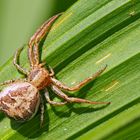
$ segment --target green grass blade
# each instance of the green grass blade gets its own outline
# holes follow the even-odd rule
[[[96,80],[83,87],[79,92],[71,93],[71,95],[96,101],[111,101],[111,105],[105,106],[98,105],[98,106],[79,104],[71,104],[61,107],[50,107],[50,105],[46,105],[45,120],[44,128],[39,129],[39,114],[33,119],[31,121],[24,124],[19,124],[6,118],[1,113],[1,117],[0,130],[1,128],[0,137],[3,139],[23,139],[27,138],[44,140],[49,139],[82,139],[86,138],[91,139],[112,139],[121,138],[122,136],[135,130],[140,125],[136,125],[136,121],[140,116],[138,109],[139,107],[138,101],[140,97],[139,91],[140,77],[140,37],[139,39],[140,31],[140,2],[137,0],[133,1],[129,0],[125,0],[121,1],[117,0],[104,0],[100,1],[86,0],[80,0],[72,6],[68,11],[57,20],[47,38],[46,38],[42,52],[42,59],[44,60],[55,69],[57,78],[70,86],[74,85],[95,72],[106,64],[108,64],[107,70]],[[0,70],[1,81],[21,76],[15,69],[11,63],[12,59],[10,59]],[[26,50],[24,50],[21,59],[21,64],[28,67],[26,55]],[[130,124],[129,123],[133,123],[132,128],[129,126],[123,133],[118,130],[124,128]],[[118,131],[119,135],[113,135],[113,131]],[[129,135],[129,139],[134,138],[134,135]],[[136,138],[139,136],[138,130],[135,137]],[[128,116],[123,122],[122,118]]]

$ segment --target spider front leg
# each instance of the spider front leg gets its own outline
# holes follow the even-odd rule
[[[51,78],[53,84],[62,89],[68,91],[77,91],[78,90],[83,86],[92,80],[96,79],[102,72],[106,69],[107,65],[106,66],[98,71],[90,77],[81,82],[77,85],[73,87],[68,87],[56,79],[55,78]]]
[[[59,106],[65,105],[67,102],[56,102],[51,100],[49,96],[49,93],[47,89],[45,89],[45,97],[48,103],[52,105]]]
[[[96,104],[110,104],[110,102],[97,102],[84,99],[72,97],[69,97],[65,94],[59,89],[55,86],[53,85],[52,84],[51,88],[58,96],[62,98],[68,102],[72,102],[81,103]]]
[[[33,66],[39,65],[39,43],[50,29],[50,28],[53,23],[61,14],[61,13],[54,16],[44,23],[36,32],[31,38],[28,45],[29,45],[28,56],[29,56],[30,64],[33,68]]]
[[[28,71],[23,68],[18,64],[18,60],[21,52],[23,49],[23,47],[18,49],[17,50],[14,56],[13,63],[16,68],[22,73],[25,75],[29,74],[28,73]]]

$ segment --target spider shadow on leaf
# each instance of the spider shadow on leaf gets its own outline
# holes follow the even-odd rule
[[[0,121],[2,121],[3,120],[5,116],[4,113],[0,112]]]

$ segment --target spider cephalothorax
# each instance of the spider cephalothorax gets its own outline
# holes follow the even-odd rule
[[[39,93],[39,89],[40,90],[44,89],[45,93],[45,97],[48,103],[54,105],[63,105],[69,102],[83,103],[96,104],[109,104],[109,102],[97,102],[91,101],[84,99],[79,98],[69,97],[64,93],[60,89],[67,91],[75,91],[80,89],[83,85],[99,76],[106,68],[106,66],[94,74],[77,85],[73,87],[68,87],[56,79],[54,77],[54,72],[53,70],[50,66],[48,70],[44,68],[44,64],[39,62],[39,43],[41,40],[49,30],[53,22],[57,19],[60,14],[58,14],[49,19],[48,21],[43,24],[31,38],[28,45],[29,46],[28,50],[28,54],[30,65],[30,70],[28,71],[22,68],[17,62],[19,56],[22,49],[17,50],[15,54],[14,61],[13,61],[16,68],[25,75],[26,75],[27,79],[13,80],[6,81],[0,84],[1,85],[9,85],[3,89],[0,93],[0,110],[2,111],[11,118],[12,118],[19,121],[24,121],[29,120],[34,116],[37,111],[39,107],[40,104],[41,106],[41,124],[43,121],[43,117],[44,107],[42,103],[42,98]],[[49,94],[47,87],[50,87],[57,95],[65,100],[64,102],[55,102],[50,99]]]
[[[38,67],[34,68],[29,74],[28,79],[29,82],[40,90],[44,88],[45,87],[49,86],[51,82],[51,75],[49,74],[49,70],[48,72],[45,68]]]

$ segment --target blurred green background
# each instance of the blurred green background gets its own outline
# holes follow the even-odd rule
[[[47,19],[55,14],[60,13],[58,12],[63,12],[71,6],[77,0],[0,0],[0,66],[2,66],[14,53],[16,49],[22,46],[27,43],[29,39],[34,33],[39,26]]]

